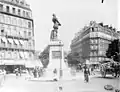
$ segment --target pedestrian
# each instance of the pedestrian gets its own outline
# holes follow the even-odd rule
[[[56,81],[57,81],[57,71],[56,67],[53,71],[53,80]]]
[[[90,72],[86,64],[85,63],[84,70],[84,80],[85,82],[89,82],[89,78]]]
[[[4,84],[6,77],[6,70],[4,68],[2,71],[3,77],[1,83],[1,85],[5,85]]]
[[[16,78],[18,78],[19,71],[17,67],[15,70]]]
[[[7,70],[3,69],[4,81],[6,77],[6,71]]]
[[[20,66],[19,70],[19,74],[21,77],[21,73],[22,71]]]
[[[91,75],[95,75],[93,67],[91,67]]]
[[[26,69],[26,75],[25,80],[30,80],[31,78],[31,76],[29,70]]]

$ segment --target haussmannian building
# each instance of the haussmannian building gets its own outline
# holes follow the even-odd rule
[[[89,60],[91,64],[97,64],[102,61],[104,60],[108,60],[108,58],[106,56],[106,51],[108,48],[108,44],[114,39],[118,39],[120,36],[120,32],[116,31],[116,29],[111,27],[112,26],[105,25],[102,23],[97,23],[94,21],[90,21],[89,25],[87,26],[86,26],[77,33],[76,33],[74,38],[71,42],[70,49],[71,47],[71,52],[78,52],[81,59],[82,60]]]
[[[14,61],[25,60],[30,60],[34,59],[35,44],[34,37],[34,24],[32,16],[32,12],[29,5],[23,0],[0,0],[0,60],[6,62],[6,63],[10,63],[10,60],[16,60]]]

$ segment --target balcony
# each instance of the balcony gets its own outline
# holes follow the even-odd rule
[[[30,38],[21,36],[13,35],[6,35],[7,38],[13,38],[17,39],[28,40]]]

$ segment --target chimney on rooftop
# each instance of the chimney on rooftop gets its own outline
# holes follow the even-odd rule
[[[99,25],[103,27],[103,23],[102,22],[97,24],[99,24]]]
[[[113,28],[113,31],[116,32],[116,30],[117,29]]]
[[[109,26],[108,25],[104,25],[105,28],[109,28]]]
[[[112,30],[112,26],[111,26],[108,28]]]

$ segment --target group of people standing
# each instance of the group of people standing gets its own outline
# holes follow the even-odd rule
[[[34,78],[38,78],[42,76],[43,74],[43,69],[39,67],[35,67],[33,70],[33,74]]]
[[[32,78],[30,77],[38,78],[42,76],[43,76],[43,68],[37,67],[33,68],[35,69],[31,69],[27,68],[26,71],[27,74],[26,78],[29,78],[27,77]]]
[[[83,68],[84,77],[84,81],[87,82],[89,82],[89,76],[91,75],[95,75],[95,71],[93,70],[96,69],[92,66],[88,66],[90,65],[85,64]]]
[[[20,77],[22,73],[22,69],[20,68],[16,68],[14,71],[16,75],[16,77],[17,79],[19,75]]]

